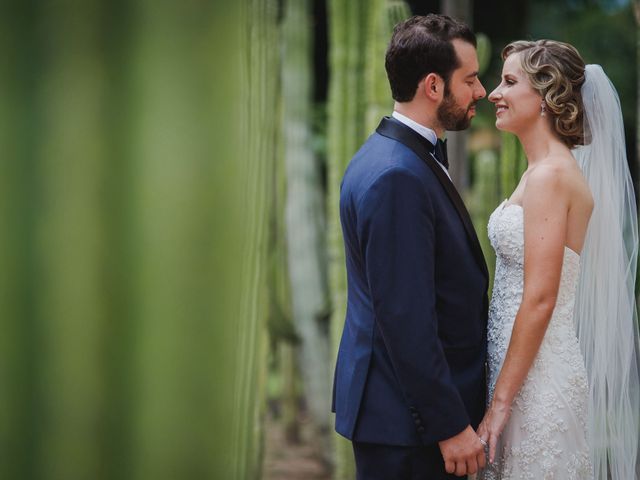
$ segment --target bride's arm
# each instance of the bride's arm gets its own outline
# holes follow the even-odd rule
[[[490,462],[494,460],[496,442],[508,418],[514,397],[520,389],[537,354],[556,303],[566,242],[567,215],[569,207],[569,191],[560,171],[552,166],[540,165],[529,173],[523,199],[524,223],[524,275],[523,296],[515,321],[505,360],[497,380],[492,402],[477,433],[490,445]]]

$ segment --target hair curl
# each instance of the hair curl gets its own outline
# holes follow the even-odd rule
[[[572,46],[564,42],[549,40],[539,40],[537,41],[515,41],[506,46],[502,52],[502,60],[514,53],[518,53],[522,69],[527,76],[531,85],[543,98],[546,106],[546,110],[555,131],[564,144],[571,148],[585,143],[584,134],[584,112],[581,94],[581,88],[585,80],[585,63],[577,50]]]

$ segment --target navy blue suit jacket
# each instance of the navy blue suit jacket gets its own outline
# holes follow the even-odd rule
[[[341,186],[340,213],[345,246],[348,287],[347,313],[336,365],[333,398],[337,432],[354,441],[407,446],[430,445],[458,434],[469,424],[476,428],[484,414],[486,389],[485,360],[488,274],[486,264],[468,213],[452,183],[431,154],[431,144],[419,134],[393,118],[385,117],[378,128],[351,160]]]

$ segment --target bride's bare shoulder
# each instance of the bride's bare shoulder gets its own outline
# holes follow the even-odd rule
[[[559,155],[542,160],[535,168],[531,169],[527,183],[526,195],[538,197],[542,195],[549,200],[564,200],[570,208],[578,206],[587,209],[591,209],[593,205],[592,195],[579,167],[572,156]]]
[[[549,161],[545,159],[538,164],[528,172],[525,192],[538,194],[542,193],[559,194],[563,193],[569,186],[570,181],[569,168],[563,163]]]

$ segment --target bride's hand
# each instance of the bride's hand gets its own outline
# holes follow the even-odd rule
[[[494,401],[490,406],[478,428],[477,434],[482,440],[488,444],[489,448],[489,462],[494,464],[497,442],[506,424],[511,412],[511,405],[502,404],[498,402]]]

